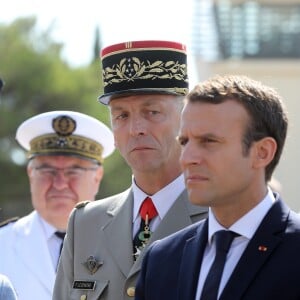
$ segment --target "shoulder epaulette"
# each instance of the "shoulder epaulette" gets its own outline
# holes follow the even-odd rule
[[[16,216],[17,217],[13,217],[5,220],[1,222],[0,223],[0,228],[10,223],[15,222],[20,218]]]
[[[75,207],[76,208],[82,208],[86,206],[87,204],[91,202],[92,201],[81,201],[83,202],[79,202]]]

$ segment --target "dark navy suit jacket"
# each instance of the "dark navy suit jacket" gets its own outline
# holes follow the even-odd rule
[[[219,298],[221,300],[293,300],[300,299],[300,217],[283,203],[281,199],[277,200],[265,217],[245,250]],[[151,245],[144,258],[141,272],[136,287],[136,300],[195,300],[199,274],[202,258],[207,241],[208,223],[205,219]]]

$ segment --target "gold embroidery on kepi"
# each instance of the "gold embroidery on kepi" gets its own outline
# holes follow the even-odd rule
[[[118,83],[123,81],[128,82],[138,80],[143,80],[147,79],[152,80],[165,80],[174,79],[181,80],[185,81],[187,76],[187,71],[186,64],[182,64],[178,61],[168,61],[164,62],[159,60],[151,63],[149,60],[145,61],[141,61],[138,57],[129,57],[126,59],[122,59],[116,64],[103,70],[104,78],[108,78],[104,82],[104,87]],[[182,89],[181,93],[184,94],[186,93],[186,89]]]
[[[72,134],[75,131],[76,127],[76,121],[70,117],[65,115],[61,116],[59,116],[53,119],[52,124],[52,126],[55,132],[60,136],[68,136]]]
[[[84,137],[76,135],[72,135],[75,130],[77,125],[75,120],[69,116],[65,115],[62,115],[57,117],[52,120],[52,127],[55,132],[56,133],[43,135],[36,138],[31,141],[30,144],[29,158],[37,154],[51,154],[66,153],[83,156],[92,159],[94,159],[102,163],[103,159],[102,158],[103,147],[99,144],[94,141]]]
[[[135,41],[111,45],[101,50],[102,72],[104,94],[99,97],[99,101],[104,104],[108,104],[110,100],[119,97],[136,94],[167,94],[183,96],[188,93],[188,83],[187,60],[186,49],[185,45],[176,42],[164,41]]]
[[[103,161],[102,155],[103,149],[101,145],[90,139],[80,136],[73,135],[64,137],[59,136],[56,134],[47,134],[33,139],[30,143],[30,150],[28,153],[29,158],[39,154],[51,154],[68,153],[72,155],[78,155],[99,161],[101,164]]]
[[[65,147],[66,146],[68,142],[66,138],[64,137],[69,136],[75,131],[76,127],[76,121],[70,117],[65,115],[63,116],[59,116],[53,119],[52,122],[52,127],[57,134],[57,135],[61,137],[57,139],[57,145],[61,147]]]
[[[84,159],[92,160],[95,163],[102,163],[104,158],[112,154],[115,148],[113,135],[109,127],[97,119],[82,113],[71,111],[49,111],[32,117],[26,120],[18,127],[16,135],[16,140],[27,152],[28,159],[31,159],[36,156],[44,155],[75,156]]]

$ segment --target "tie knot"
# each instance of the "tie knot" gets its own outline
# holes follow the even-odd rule
[[[238,234],[234,232],[226,230],[220,230],[215,233],[214,236],[216,247],[216,251],[223,251],[227,253],[234,238],[238,236]]]
[[[64,232],[56,231],[55,234],[57,237],[63,240],[64,238],[66,233]]]
[[[143,220],[146,220],[146,216],[148,215],[148,220],[150,220],[156,216],[158,215],[157,211],[155,207],[151,198],[149,197],[147,197],[143,202],[140,209],[140,215]]]

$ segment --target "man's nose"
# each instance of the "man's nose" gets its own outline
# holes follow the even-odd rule
[[[65,174],[64,170],[57,170],[57,171],[54,177],[53,178],[53,185],[58,189],[62,189],[66,187],[68,185],[69,179]]]
[[[202,157],[201,150],[197,148],[194,144],[189,142],[181,149],[180,162],[181,166],[184,167],[191,164],[199,164],[202,160],[203,159]]]
[[[146,121],[144,120],[140,117],[135,117],[131,119],[130,126],[130,132],[132,136],[144,135],[146,133],[147,129]]]

